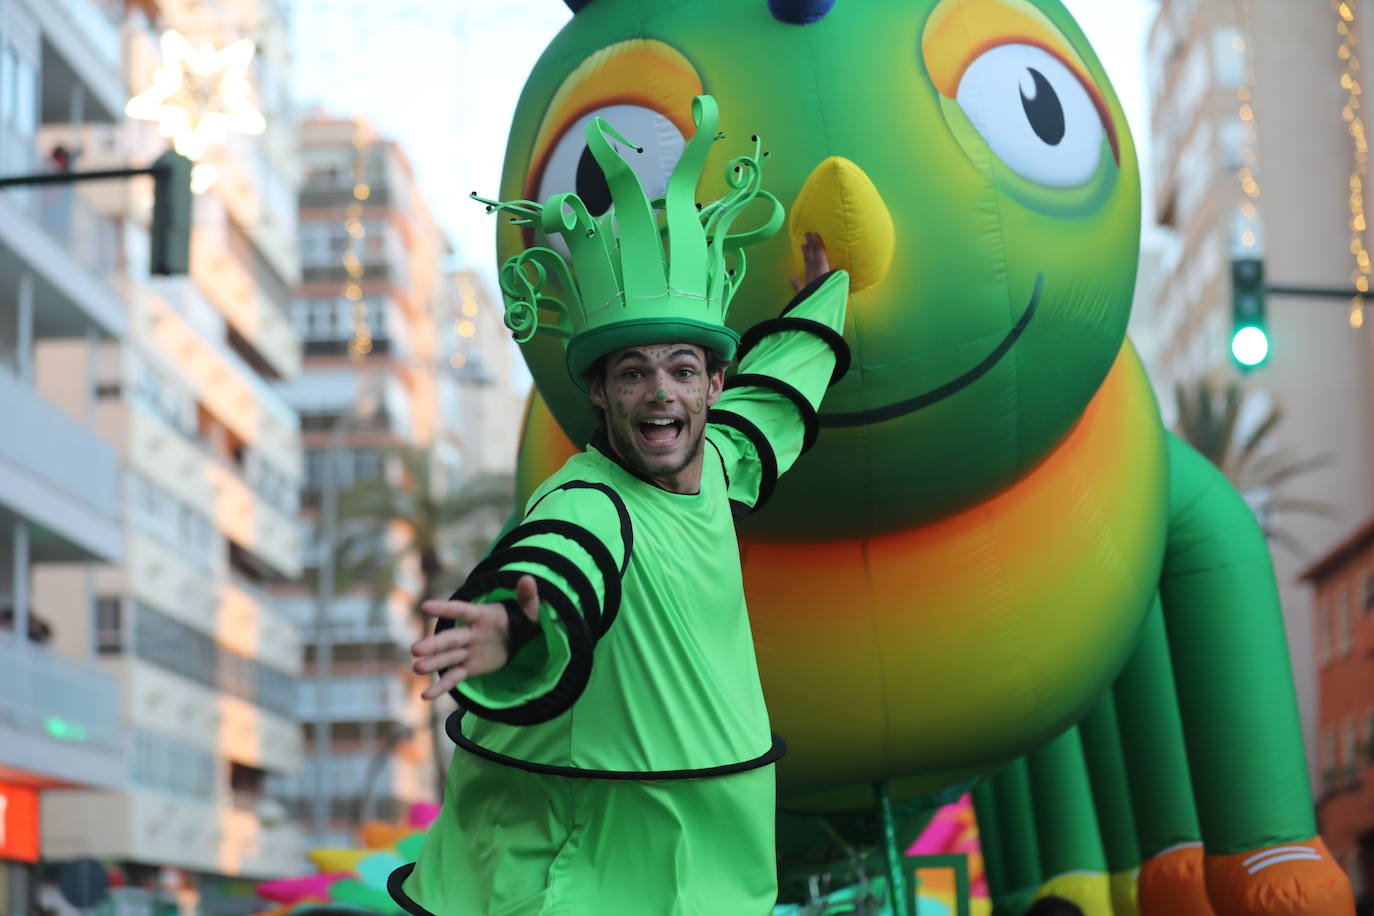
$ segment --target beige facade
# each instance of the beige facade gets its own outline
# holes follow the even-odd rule
[[[1341,111],[1348,96],[1340,81],[1347,64],[1339,57],[1338,12],[1325,2],[1164,0],[1148,40],[1156,198],[1146,204],[1168,231],[1142,269],[1157,271],[1154,297],[1137,305],[1142,348],[1169,418],[1174,384],[1236,376],[1229,350],[1232,322],[1231,259],[1262,256],[1270,286],[1352,289],[1353,258],[1350,189],[1356,154]],[[1371,329],[1351,328],[1344,299],[1272,294],[1266,299],[1272,351],[1267,362],[1243,376],[1259,407],[1272,403],[1284,413],[1273,446],[1293,459],[1329,455],[1330,464],[1289,481],[1279,495],[1329,504],[1331,514],[1273,513],[1271,521],[1301,543],[1301,555],[1276,544],[1273,549],[1315,787],[1320,785],[1315,768],[1316,693],[1312,646],[1312,600],[1297,574],[1374,511],[1374,418],[1368,405]],[[1374,51],[1374,9],[1357,17],[1363,47]]]
[[[397,450],[414,447],[437,464],[449,439],[441,402],[450,369],[442,327],[453,291],[445,270],[448,247],[416,185],[403,150],[364,121],[315,118],[300,126],[303,182],[298,200],[303,276],[295,291],[292,316],[305,348],[303,372],[282,390],[301,415],[306,453],[302,529],[308,538],[324,537],[319,513],[327,486],[339,497],[364,481],[411,484]],[[408,647],[420,634],[414,611],[423,583],[415,558],[405,556],[389,594],[377,595],[377,575],[346,586],[322,616],[315,590],[302,586],[279,592],[306,634],[308,667],[299,710],[308,753],[303,770],[280,786],[294,813],[314,829],[313,840],[326,844],[352,844],[352,830],[361,820],[403,820],[411,804],[435,798],[428,706],[418,697],[424,686],[407,671]],[[400,527],[374,533],[373,551],[381,557],[405,547],[409,532]],[[317,540],[309,555],[312,583],[325,547]],[[340,540],[359,526],[345,519],[333,530]],[[319,822],[321,794],[328,799],[326,824]],[[323,753],[315,737],[328,727]]]
[[[89,345],[58,341],[37,350],[36,387],[71,412],[89,410],[92,425],[113,443],[121,464],[126,551],[120,562],[85,568],[50,566],[34,576],[35,605],[59,620],[63,641],[93,645],[101,668],[118,683],[119,721],[129,759],[119,784],[107,790],[56,792],[43,812],[44,854],[53,859],[93,856],[121,863],[130,877],[123,905],[132,911],[154,906],[159,895],[204,912],[253,911],[255,900],[209,903],[228,879],[261,879],[298,873],[305,867],[302,836],[267,792],[268,777],[298,768],[302,746],[295,720],[301,646],[295,623],[279,609],[267,586],[301,575],[301,542],[295,519],[302,471],[299,420],[273,384],[298,372],[300,344],[289,318],[289,289],[298,276],[293,206],[296,167],[293,125],[282,89],[288,84],[286,26],[282,5],[264,0],[131,4],[120,26],[123,80],[131,96],[147,88],[164,60],[158,39],[168,29],[218,49],[245,37],[256,42],[252,97],[268,124],[262,136],[229,135],[200,161],[218,171],[217,180],[194,199],[190,274],[177,277],[148,276],[151,183],[146,179],[92,187],[84,199],[117,229],[119,268],[113,278],[127,326],[124,336]],[[155,125],[121,115],[111,124],[48,127],[44,141],[80,149],[77,169],[99,169],[151,162],[169,145]],[[68,598],[87,580],[94,593],[94,612]]]

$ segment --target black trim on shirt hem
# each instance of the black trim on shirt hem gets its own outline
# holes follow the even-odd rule
[[[553,493],[562,490],[589,489],[601,492],[610,499],[617,512],[619,518],[624,556],[620,568],[620,575],[624,576],[632,555],[633,545],[633,532],[631,518],[623,500],[614,489],[604,483],[577,480],[566,482],[552,489],[537,500],[524,515],[526,519],[545,498]]]
[[[820,430],[816,410],[799,390],[783,380],[770,375],[754,373],[742,373],[732,377],[724,386],[724,390],[751,386],[770,390],[786,398],[797,408],[804,426],[804,432],[801,453],[805,454],[815,443]]]
[[[786,331],[803,331],[816,335],[829,346],[835,357],[835,364],[828,386],[833,386],[849,371],[851,359],[850,349],[843,336],[828,325],[812,319],[792,317],[779,317],[762,321],[748,329],[741,339],[736,358],[742,364],[748,353],[765,337]]]
[[[563,578],[576,595],[579,610],[594,634],[599,630],[602,616],[602,607],[590,579],[573,561],[551,549],[530,545],[520,545],[491,553],[475,566],[470,575],[486,573],[491,570],[503,568],[513,563],[524,562],[537,563]]]
[[[469,576],[464,584],[453,596],[452,600],[468,601],[498,588],[514,590],[519,579],[530,574],[535,580],[540,598],[552,606],[568,633],[570,657],[557,682],[544,694],[512,707],[495,708],[486,706],[463,694],[455,687],[448,692],[461,706],[488,720],[511,725],[532,725],[551,720],[567,711],[585,691],[591,672],[594,641],[587,623],[571,600],[552,583],[536,575],[508,569],[499,569]],[[442,618],[436,622],[435,633],[454,626],[452,619]]]
[[[602,770],[540,763],[513,757],[494,751],[477,744],[461,732],[461,721],[464,711],[460,709],[449,716],[445,724],[445,731],[456,746],[474,755],[496,763],[538,774],[587,779],[654,781],[720,777],[759,768],[776,762],[784,756],[787,750],[786,742],[776,734],[772,734],[772,742],[768,751],[758,757],[735,763],[712,767],[688,769],[645,771]]]
[[[497,542],[491,550],[492,554],[498,553],[525,538],[543,534],[555,534],[571,540],[587,553],[596,566],[603,582],[604,595],[600,615],[593,628],[594,634],[598,639],[607,632],[617,616],[622,596],[621,580],[622,572],[618,569],[609,549],[589,530],[577,524],[558,519],[539,519],[518,525]]]
[[[413,900],[403,889],[403,884],[413,871],[417,863],[407,863],[391,871],[387,881],[387,891],[395,903],[412,916],[438,916]]]
[[[756,510],[764,506],[773,493],[778,477],[778,468],[776,456],[769,441],[760,429],[749,419],[735,412],[721,409],[713,409],[708,412],[707,422],[736,429],[748,439],[754,447],[759,459],[761,476],[758,495],[751,509]]]

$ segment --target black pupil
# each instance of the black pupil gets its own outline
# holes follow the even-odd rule
[[[577,169],[576,178],[576,193],[592,216],[601,216],[610,209],[612,202],[610,192],[604,174],[589,148],[584,147]]]
[[[1027,67],[1027,70],[1034,82],[1034,93],[1032,97],[1027,97],[1025,89],[1021,87],[1021,98],[1024,111],[1036,135],[1049,146],[1056,146],[1061,142],[1065,133],[1065,117],[1062,105],[1052,85],[1037,69]],[[581,182],[581,172],[579,168],[579,187]]]

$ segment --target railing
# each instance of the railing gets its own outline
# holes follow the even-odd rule
[[[26,641],[22,642],[9,632],[0,632],[0,711],[22,730],[83,744],[97,744],[113,748],[120,747],[119,690],[117,679],[90,664],[81,664],[45,648]]]
[[[56,6],[64,10],[79,31],[101,58],[103,64],[117,71],[120,67],[120,19],[118,5],[111,0],[54,0]]]
[[[119,518],[120,496],[118,460],[114,449],[90,429],[74,421],[7,371],[0,367],[0,404],[4,405],[7,426],[17,434],[0,436],[0,456],[13,461],[30,473],[77,497],[90,507],[111,519]]]

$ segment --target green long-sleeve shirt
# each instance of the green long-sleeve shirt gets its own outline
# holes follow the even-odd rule
[[[733,517],[759,508],[816,433],[815,413],[828,384],[842,375],[849,359],[842,332],[849,278],[838,270],[803,291],[782,315],[751,330],[742,342],[739,370],[708,417],[700,491],[686,496],[662,490],[620,463],[603,440],[572,458],[531,496],[523,521],[498,543],[456,596],[464,600],[493,601],[508,598],[521,574],[536,576],[541,598],[541,634],[499,671],[470,679],[456,688],[456,699],[474,715],[450,722],[450,734],[467,750],[500,762],[566,775],[657,774],[661,777],[716,775],[766,764],[781,756],[783,745],[771,736],[747,616]]]

